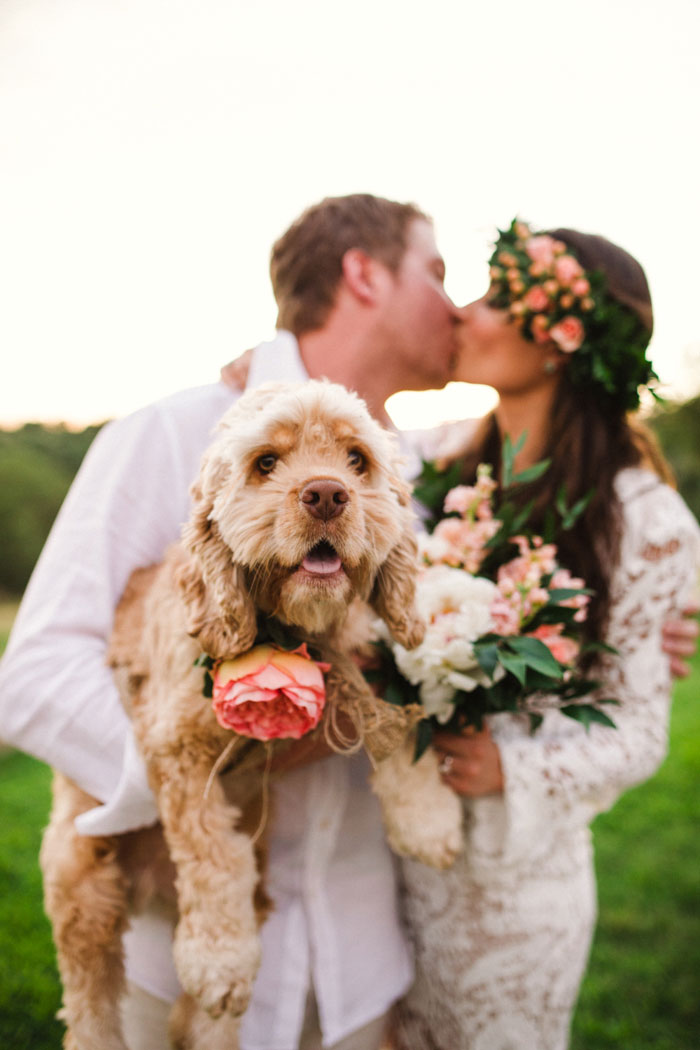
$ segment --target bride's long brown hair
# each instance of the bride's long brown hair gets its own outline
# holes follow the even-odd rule
[[[582,577],[594,592],[585,629],[589,640],[603,640],[608,620],[612,574],[619,560],[622,521],[620,504],[614,488],[614,478],[622,468],[643,465],[655,471],[664,481],[672,483],[672,473],[649,429],[634,416],[628,415],[591,389],[572,386],[563,368],[553,403],[545,446],[539,451],[539,458],[551,460],[550,468],[539,480],[521,488],[516,498],[522,504],[534,499],[534,508],[530,522],[535,531],[544,531],[549,509],[554,506],[559,492],[564,489],[568,508],[592,491],[589,504],[572,529],[556,534],[560,563]],[[654,322],[649,287],[642,267],[627,252],[603,238],[567,229],[556,229],[549,233],[570,246],[586,271],[601,270],[606,274],[608,292],[638,316],[651,334]],[[479,462],[491,462],[496,477],[501,461],[501,441],[494,414],[485,418],[464,460],[464,479],[473,479]]]

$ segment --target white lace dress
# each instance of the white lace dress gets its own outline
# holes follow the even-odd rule
[[[495,716],[491,724],[501,752],[506,784],[504,795],[465,802],[465,852],[452,869],[441,873],[411,860],[403,863],[405,913],[415,946],[417,975],[414,987],[398,1007],[395,1038],[396,1050],[564,1050],[568,1043],[571,1016],[587,959],[597,911],[589,821],[612,805],[623,791],[653,775],[666,753],[670,689],[668,660],[661,650],[661,627],[670,613],[677,612],[696,582],[700,543],[697,523],[679,496],[644,469],[622,471],[616,482],[625,513],[621,560],[614,581],[609,640],[619,654],[604,658],[602,695],[614,696],[622,706],[608,709],[618,728],[592,727],[589,733],[568,718],[552,711],[534,736],[518,716]]]

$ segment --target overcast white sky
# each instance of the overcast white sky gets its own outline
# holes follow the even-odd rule
[[[448,268],[447,289],[459,303],[483,293],[490,237],[516,213],[539,226],[566,225],[604,234],[631,250],[647,268],[656,307],[655,366],[678,393],[695,393],[700,385],[699,206],[700,4],[695,0],[593,0],[587,3],[448,0],[356,0],[352,4],[310,0],[0,0],[0,344],[4,361],[0,393],[0,425],[34,419],[89,422],[124,413],[173,390],[216,378],[220,364],[272,333],[275,314],[266,271],[270,244],[305,206],[324,196],[361,190],[415,201],[432,215]],[[470,407],[418,395],[426,423]]]

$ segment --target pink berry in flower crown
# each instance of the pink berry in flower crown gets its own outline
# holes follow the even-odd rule
[[[554,266],[554,272],[559,283],[565,286],[570,286],[573,281],[583,275],[583,269],[576,259],[570,255],[562,255],[556,259]]]
[[[532,236],[525,242],[524,247],[527,254],[533,261],[547,267],[553,264],[555,256],[555,242],[550,236],[546,235]]]
[[[540,313],[546,310],[550,303],[550,299],[544,289],[541,285],[533,285],[527,292],[523,300],[528,309],[535,313]]]

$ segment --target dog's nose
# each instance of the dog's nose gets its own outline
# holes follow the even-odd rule
[[[320,479],[308,483],[303,489],[300,495],[300,500],[311,515],[322,520],[327,521],[341,514],[350,497],[346,489],[339,482],[327,479]]]

